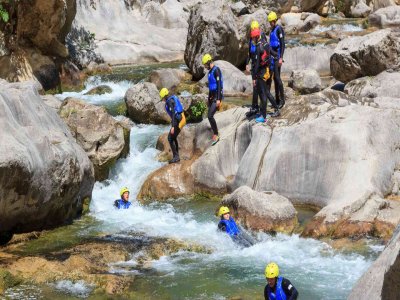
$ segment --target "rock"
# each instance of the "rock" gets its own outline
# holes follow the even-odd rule
[[[94,88],[93,88],[84,94],[85,95],[101,95],[109,93],[112,93],[112,88],[106,85],[101,85]]]
[[[286,34],[296,34],[303,25],[304,24],[301,18],[302,13],[287,13],[281,15],[280,19],[284,28]]]
[[[378,10],[382,8],[389,7],[393,6],[400,5],[399,1],[397,0],[373,0],[372,3],[373,9],[374,11]]]
[[[379,9],[371,14],[370,14],[368,19],[370,25],[374,25],[380,27],[387,27],[394,26],[392,27],[399,26],[400,24],[400,6],[390,6]]]
[[[94,166],[95,176],[96,180],[101,181],[107,179],[110,168],[114,165],[118,158],[124,157],[125,154],[129,152],[129,140],[130,130],[128,130],[118,123],[112,116],[107,113],[105,108],[86,103],[81,100],[67,97],[64,101],[60,110],[60,115],[66,123],[77,142],[86,152]]]
[[[321,79],[317,71],[310,69],[301,70],[293,71],[290,78],[288,85],[296,91],[302,94],[308,94],[320,91],[322,88],[321,83]]]
[[[221,69],[223,77],[224,83],[224,95],[233,95],[252,94],[253,89],[251,75],[246,75],[232,64],[226,61],[219,60],[214,63]],[[204,86],[208,86],[208,76],[204,76],[200,83]]]
[[[364,299],[396,299],[400,293],[400,255],[399,257],[400,249],[400,224],[396,230],[390,242],[389,242],[384,250],[377,259],[357,282],[353,288],[348,298],[349,300]]]
[[[189,26],[184,57],[186,63],[191,71],[194,79],[201,79],[204,75],[204,69],[201,62],[202,56],[206,53],[210,53],[214,60],[223,59],[231,63],[236,66],[244,63],[248,51],[240,46],[241,39],[234,15],[228,4],[223,1],[216,1],[208,0],[195,5],[191,10],[189,21]]]
[[[324,0],[302,0],[300,3],[300,7],[301,11],[306,12],[320,12],[322,16],[323,15],[327,15],[329,12],[328,6],[326,9],[326,11],[323,11],[324,6],[326,6],[325,3],[328,1]]]
[[[167,68],[165,69],[160,69],[155,71],[150,74],[150,82],[155,84],[156,85],[158,89],[160,89],[164,87],[168,89],[170,89],[177,86],[180,82],[186,78],[188,74],[183,70],[181,69],[177,69]]]
[[[190,195],[194,193],[194,184],[193,177],[190,170],[193,161],[189,160],[190,161],[181,161],[180,163],[170,164],[165,166],[149,175],[142,187],[138,195],[138,199],[143,202],[150,200],[165,200],[167,199]]]
[[[165,110],[164,103],[160,99],[158,90],[155,84],[146,82],[142,82],[137,84],[132,87],[126,92],[125,99],[128,111],[128,115],[134,122],[143,123],[151,123],[160,124],[167,123],[171,120]]]
[[[52,108],[57,112],[61,107],[62,103],[59,99],[52,95],[45,95],[41,96],[42,99],[46,105]]]
[[[112,65],[129,63],[134,64],[142,64],[156,62],[182,61],[186,42],[188,23],[188,6],[177,0],[155,1],[117,1],[111,5],[100,0],[77,0],[77,11],[72,30],[73,36],[71,46],[80,65],[85,66],[93,60],[98,63],[103,61]],[[109,22],[104,20],[114,20]]]
[[[182,130],[178,136],[179,152],[181,160],[189,160],[193,158],[196,152],[194,140],[195,140],[195,127],[187,125]],[[165,161],[172,159],[172,152],[168,140],[168,131],[159,137],[156,145],[156,149],[162,151],[159,156],[160,160]]]
[[[232,4],[231,7],[231,8],[233,12],[236,16],[240,16],[245,14],[249,14],[249,11],[247,7],[242,1],[238,1],[238,2]]]
[[[0,233],[9,232],[19,233],[45,229],[60,225],[78,216],[82,210],[83,199],[90,197],[94,182],[93,167],[86,154],[75,141],[66,126],[53,109],[44,104],[34,84],[30,83],[8,83],[0,80],[0,101],[3,108],[0,120],[1,131],[0,139],[7,142],[0,147],[0,208]]]
[[[86,72],[90,75],[103,74],[107,74],[112,73],[112,68],[109,64],[103,63],[101,63],[99,64],[92,60],[88,65],[87,68]]]
[[[350,81],[345,87],[345,92],[350,95],[355,96],[368,97],[372,98],[379,97],[387,97],[400,98],[400,85],[398,84],[400,81],[400,72],[389,72],[385,71],[374,77],[364,77]]]
[[[351,6],[351,15],[356,18],[364,18],[368,16],[371,13],[372,9],[362,0],[360,0],[355,6]]]
[[[374,76],[385,70],[390,68],[400,62],[400,33],[392,32],[389,28],[368,34],[364,36],[352,37],[340,41],[335,50],[330,60],[330,65],[332,74],[336,79],[345,83],[357,78],[365,76]]]
[[[241,186],[232,193],[223,197],[221,204],[229,207],[238,221],[247,228],[254,230],[261,230],[267,232],[279,232],[292,233],[297,223],[297,213],[294,207],[288,199],[274,192],[260,192],[252,190],[249,186]]]
[[[303,24],[299,29],[299,31],[304,32],[306,32],[312,29],[318,25],[321,24],[321,18],[319,15],[315,14],[310,14],[304,19]]]
[[[297,6],[292,6],[290,10],[290,13],[300,13],[301,12],[299,7]]]

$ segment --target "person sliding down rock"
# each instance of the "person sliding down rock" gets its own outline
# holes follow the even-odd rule
[[[212,141],[212,145],[215,145],[219,140],[218,129],[216,121],[214,117],[216,111],[220,109],[222,98],[223,100],[223,82],[222,73],[220,69],[215,65],[210,54],[205,54],[202,59],[202,63],[207,70],[209,70],[208,75],[208,84],[209,88],[208,103],[208,119],[210,123],[213,132]]]
[[[279,276],[279,266],[275,263],[271,262],[266,266],[265,273],[265,277],[268,282],[264,290],[264,296],[265,300],[295,300],[298,296],[298,292],[294,286],[293,286],[289,280],[283,277]]]
[[[270,68],[273,75],[274,84],[275,88],[275,98],[279,108],[282,108],[285,104],[284,87],[281,78],[281,66],[283,62],[283,56],[285,48],[284,33],[283,28],[276,24],[278,18],[276,13],[272,11],[268,16],[268,20],[271,26],[270,39],[270,45],[272,50],[276,51],[278,55],[271,62]],[[272,77],[267,80],[267,87],[270,92]]]
[[[252,70],[251,70],[253,82],[253,89],[257,89],[257,93],[260,95],[261,101],[261,114],[257,119],[256,117],[256,122],[262,123],[266,122],[266,117],[267,97],[275,110],[274,114],[272,114],[272,117],[277,117],[280,115],[278,107],[273,97],[267,88],[265,80],[265,76],[270,74],[267,71],[270,61],[270,56],[271,52],[267,43],[263,43],[262,39],[260,38],[260,34],[261,34],[259,29],[254,29],[251,33],[252,42],[256,47],[255,53],[252,59]]]
[[[243,233],[239,228],[234,220],[230,215],[230,211],[228,207],[224,206],[221,206],[218,212],[218,215],[221,219],[218,224],[218,229],[229,234],[232,239],[236,242],[242,246],[247,247],[253,246],[254,242],[251,238]]]
[[[259,94],[257,89],[253,87],[252,105],[250,109],[246,114],[246,118],[250,118],[255,115],[258,117],[259,111],[258,99],[260,95]],[[248,57],[246,61],[246,70],[250,72],[249,62],[254,60],[255,59],[256,49],[256,44],[253,43],[251,36],[250,35],[249,42],[249,50]],[[250,33],[255,29],[259,29],[259,23],[255,20],[253,20],[250,27],[251,29]],[[261,39],[263,43],[267,43],[267,39],[265,33],[261,31]]]
[[[130,207],[131,203],[129,200],[130,193],[127,187],[123,187],[120,191],[120,194],[121,198],[114,201],[114,206],[118,209],[127,209]]]
[[[179,147],[177,138],[181,130],[186,123],[185,114],[184,116],[183,107],[179,99],[176,95],[172,95],[168,97],[169,93],[168,88],[162,88],[159,93],[160,97],[165,103],[165,107],[166,111],[171,118],[171,128],[168,135],[168,141],[170,145],[173,154],[173,158],[168,163],[176,163],[180,161],[179,152]]]

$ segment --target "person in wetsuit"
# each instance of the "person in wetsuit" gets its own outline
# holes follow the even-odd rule
[[[114,206],[118,209],[127,209],[131,206],[131,202],[129,200],[130,193],[128,188],[127,187],[123,187],[120,191],[120,196],[121,198],[114,201]]]
[[[254,29],[251,33],[252,43],[254,43],[256,47],[255,52],[252,57],[252,67],[251,72],[253,83],[253,89],[257,89],[257,93],[260,95],[261,103],[260,116],[256,118],[256,122],[262,123],[266,122],[266,117],[267,97],[275,110],[271,117],[278,117],[280,114],[279,109],[273,97],[267,87],[266,83],[264,79],[265,74],[270,62],[270,57],[271,51],[267,43],[263,44],[261,37],[261,33],[259,29]]]
[[[219,67],[215,65],[210,54],[205,54],[202,59],[202,63],[207,70],[209,70],[208,75],[208,84],[209,88],[208,103],[208,119],[210,123],[213,132],[212,141],[212,145],[214,145],[219,141],[219,137],[217,124],[214,116],[216,112],[220,108],[223,97],[223,80],[222,73]]]
[[[270,37],[270,43],[271,49],[275,51],[278,55],[271,62],[270,70],[273,74],[273,78],[275,87],[275,97],[278,107],[281,108],[284,106],[285,102],[284,89],[283,84],[281,78],[281,68],[283,61],[283,57],[285,49],[285,45],[284,34],[283,28],[276,23],[278,18],[276,13],[272,11],[268,16],[268,20],[271,26]],[[272,78],[267,80],[267,87],[269,91],[271,87]]]
[[[279,268],[276,263],[270,262],[266,267],[265,272],[265,276],[268,282],[264,290],[264,296],[265,300],[296,300],[298,296],[298,292],[289,280],[283,277],[279,276]]]
[[[185,120],[184,112],[183,111],[183,107],[178,97],[174,95],[169,96],[169,92],[167,88],[162,88],[159,93],[160,97],[165,103],[165,109],[167,113],[171,118],[171,127],[168,134],[168,141],[170,145],[173,157],[168,163],[176,163],[180,161],[179,152],[179,145],[177,139],[182,127],[182,120]]]

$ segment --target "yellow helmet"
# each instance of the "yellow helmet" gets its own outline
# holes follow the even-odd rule
[[[121,187],[120,194],[121,198],[122,196],[125,192],[128,192],[129,194],[129,189],[127,187],[123,187],[122,189]]]
[[[202,63],[203,65],[206,64],[212,60],[212,59],[211,55],[207,53],[208,54],[205,54],[202,58]]]
[[[162,88],[159,93],[161,99],[162,99],[169,94],[169,92],[167,88]]]
[[[278,19],[277,14],[273,11],[271,11],[268,15],[268,22],[276,21]]]
[[[254,20],[251,22],[251,30],[258,29],[259,28],[259,24],[258,21]]]
[[[230,212],[229,208],[225,206],[221,206],[223,207],[220,207],[218,214],[220,216],[224,215],[225,214]]]
[[[274,278],[278,277],[279,273],[279,268],[277,264],[273,262],[267,265],[265,269],[265,277],[268,278]]]

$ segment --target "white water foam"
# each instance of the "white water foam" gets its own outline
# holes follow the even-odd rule
[[[58,290],[65,293],[81,298],[87,298],[90,294],[92,291],[94,287],[91,285],[82,280],[77,281],[73,282],[69,280],[61,280],[51,285],[54,287]]]
[[[313,29],[309,31],[309,33],[316,34],[322,33],[330,31],[341,32],[360,32],[364,30],[361,26],[352,24],[333,24],[328,26],[324,25],[318,25]]]

